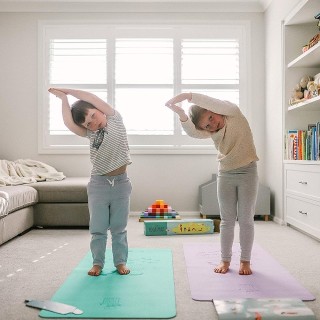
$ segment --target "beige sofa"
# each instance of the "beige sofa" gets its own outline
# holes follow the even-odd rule
[[[36,226],[47,227],[89,226],[89,215],[87,201],[87,185],[89,181],[89,177],[69,177],[60,181],[31,183],[26,185],[10,186],[6,186],[0,187],[0,245],[31,228]]]

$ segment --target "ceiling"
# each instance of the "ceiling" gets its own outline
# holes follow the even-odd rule
[[[99,6],[106,4],[120,4],[129,3],[132,5],[135,3],[151,5],[151,4],[155,4],[164,6],[181,5],[185,3],[189,5],[193,4],[194,5],[218,7],[220,8],[224,7],[224,11],[236,11],[236,8],[241,8],[243,12],[247,7],[249,12],[250,11],[264,12],[272,1],[273,0],[90,0],[19,0],[0,0],[0,12],[7,12],[40,11],[44,8],[48,8],[56,6],[61,6],[60,10],[64,6],[69,6],[75,3],[85,6],[89,5],[92,6],[95,4]]]

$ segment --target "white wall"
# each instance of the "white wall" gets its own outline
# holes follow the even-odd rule
[[[282,224],[284,218],[283,205],[283,166],[282,162],[283,158],[283,129],[282,124],[283,116],[282,112],[283,90],[283,78],[282,47],[282,22],[290,11],[294,8],[296,4],[301,1],[284,0],[280,1],[272,1],[265,14],[266,44],[266,115],[265,122],[266,120],[265,144],[266,148],[265,159],[266,184],[269,185],[272,191],[272,210],[275,216],[275,220]]]
[[[38,32],[37,25],[39,20],[74,20],[88,19],[92,21],[97,19],[106,21],[117,18],[128,21],[164,22],[169,21],[200,22],[214,20],[225,20],[234,21],[239,19],[251,22],[251,48],[249,48],[250,68],[252,74],[248,88],[249,100],[252,110],[248,115],[248,119],[251,123],[260,160],[259,167],[260,180],[264,181],[265,124],[264,87],[264,26],[262,13],[187,13],[183,14],[177,13],[116,13],[43,13],[39,12],[21,13],[2,13],[0,15],[0,111],[1,120],[0,149],[0,159],[15,160],[21,158],[28,158],[43,161],[62,171],[68,176],[88,176],[90,172],[90,163],[87,155],[43,155],[37,153],[37,107],[38,86],[37,69],[37,40]],[[198,186],[211,178],[211,174],[216,171],[215,155],[132,155],[133,163],[128,170],[134,186],[132,198],[132,211],[141,211],[157,198],[162,198],[171,204],[179,212],[198,211]],[[268,164],[268,171],[273,172]]]

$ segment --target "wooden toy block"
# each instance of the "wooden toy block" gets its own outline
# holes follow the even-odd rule
[[[161,213],[168,212],[172,211],[172,209],[169,205],[167,208],[159,208],[155,207],[151,206],[153,207],[148,207],[147,211],[151,213]]]
[[[163,209],[168,208],[168,207],[167,203],[166,205],[160,204],[153,204],[152,203],[151,208],[160,209],[158,208]]]
[[[178,221],[171,221],[173,220],[165,221],[144,221],[144,233],[146,236],[169,235],[177,235],[200,234],[209,234],[214,232],[214,227],[213,220],[209,219],[182,219]]]

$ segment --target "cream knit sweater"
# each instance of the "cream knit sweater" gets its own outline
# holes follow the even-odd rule
[[[186,122],[181,122],[182,126],[188,135],[192,137],[201,139],[210,138],[212,139],[218,152],[217,161],[219,161],[219,171],[228,171],[245,166],[254,161],[258,161],[252,133],[247,120],[238,107],[238,106],[230,102],[217,99],[205,95],[194,93],[192,93],[192,99],[190,102],[215,113],[220,114],[225,116],[225,126],[218,131],[213,133],[203,130],[197,130],[192,122],[189,118]]]

